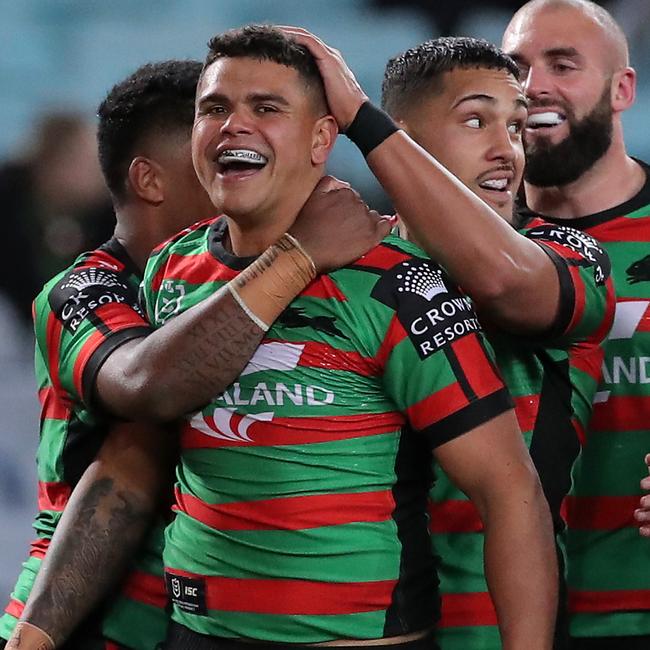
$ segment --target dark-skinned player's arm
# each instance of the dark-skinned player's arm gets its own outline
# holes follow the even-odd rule
[[[473,300],[482,314],[486,314],[500,327],[507,330],[535,332],[547,330],[555,323],[560,303],[560,287],[557,270],[548,255],[534,242],[521,235],[403,131],[397,129],[385,115],[377,119],[377,109],[369,109],[368,98],[338,51],[305,30],[294,27],[283,27],[284,31],[312,52],[322,75],[331,112],[344,134],[355,121],[365,142],[360,146],[370,168],[390,197],[399,214],[416,240],[430,256],[442,264],[454,279]],[[364,114],[356,116],[364,103]]]
[[[172,470],[177,456],[175,436],[163,435],[157,426],[138,423],[114,423],[96,458],[86,470],[72,492],[49,546],[18,624],[6,648],[25,650],[47,650],[60,646],[86,617],[116,585],[124,574],[155,514],[161,511],[162,499],[168,499],[172,483]]]
[[[485,571],[489,589],[496,611],[504,650],[548,650],[552,649],[557,601],[558,572],[550,512],[537,475],[516,422],[515,413],[511,410],[434,449],[435,458],[455,484],[466,493],[478,509],[485,528]]]
[[[393,222],[371,210],[348,185],[326,176],[316,188],[302,210],[290,233],[272,246],[223,290],[170,321],[147,337],[132,340],[117,348],[102,365],[96,378],[96,393],[102,406],[115,415],[133,419],[171,420],[201,406],[220,393],[239,375],[259,344],[267,328],[299,293],[320,273],[340,267],[357,259],[387,235]]]

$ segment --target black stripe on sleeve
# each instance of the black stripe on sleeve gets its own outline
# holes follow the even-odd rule
[[[112,332],[109,337],[104,340],[92,354],[83,371],[82,380],[82,398],[85,405],[89,408],[98,408],[99,406],[95,397],[95,384],[98,372],[105,361],[116,349],[128,341],[138,338],[145,337],[153,331],[150,327],[143,325],[121,330],[117,332]]]
[[[464,408],[429,426],[419,432],[427,437],[431,448],[433,449],[489,421],[495,417],[513,408],[513,403],[508,390],[504,387],[486,397],[474,401]]]

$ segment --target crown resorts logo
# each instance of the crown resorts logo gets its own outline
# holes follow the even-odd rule
[[[126,285],[118,280],[113,273],[108,272],[94,267],[76,272],[67,277],[67,282],[60,286],[62,290],[72,289],[79,292],[91,286],[101,286],[109,288],[113,288],[118,287],[126,289]]]
[[[447,289],[442,279],[440,271],[432,268],[426,262],[415,267],[408,262],[403,262],[401,266],[405,267],[403,272],[396,275],[397,279],[402,281],[402,285],[397,288],[398,293],[412,293],[418,295],[428,301],[430,301],[436,296],[443,293],[447,293]]]

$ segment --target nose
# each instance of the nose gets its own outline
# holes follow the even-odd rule
[[[508,125],[500,125],[494,128],[491,134],[490,143],[487,152],[488,159],[492,161],[498,161],[510,163],[514,161],[520,149],[523,151],[523,147],[520,136],[516,136],[509,130]]]
[[[522,85],[526,96],[530,99],[537,99],[551,94],[551,81],[550,76],[543,66],[531,65],[522,81]]]
[[[234,108],[228,115],[221,127],[222,133],[230,135],[249,134],[252,130],[252,124],[246,110],[242,108]]]

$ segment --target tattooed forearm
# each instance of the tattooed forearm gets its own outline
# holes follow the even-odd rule
[[[22,618],[48,633],[58,646],[99,602],[122,575],[149,522],[152,508],[138,496],[125,489],[118,489],[112,478],[101,478],[89,484],[76,499],[71,499],[59,524],[23,614]]]

